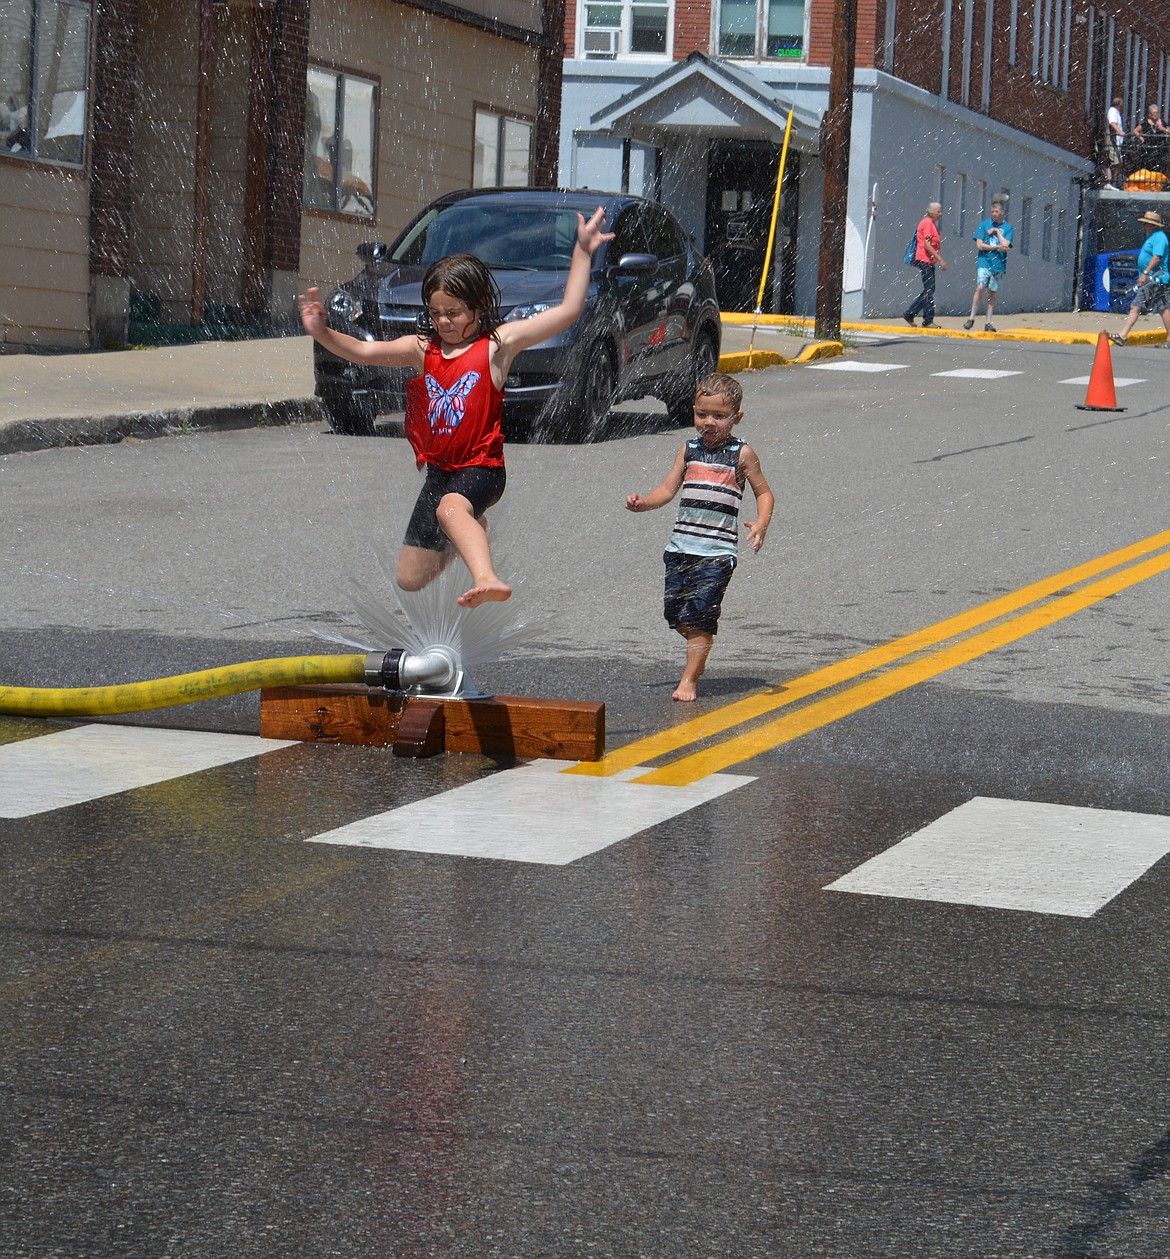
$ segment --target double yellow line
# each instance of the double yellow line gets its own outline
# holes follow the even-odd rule
[[[680,787],[747,760],[1035,632],[1170,568],[1170,531],[1165,531],[918,631],[704,715],[620,748],[597,762],[579,764],[564,772],[603,777],[655,761],[857,678],[856,684],[638,776],[633,782]]]

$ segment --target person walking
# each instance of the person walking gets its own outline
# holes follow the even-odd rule
[[[1168,341],[1160,344],[1164,347],[1170,343],[1170,274],[1167,263],[1170,246],[1162,218],[1157,212],[1148,211],[1137,220],[1144,227],[1146,238],[1138,257],[1138,283],[1132,295],[1129,313],[1120,334],[1109,334],[1109,341],[1123,347],[1140,314],[1158,314],[1166,329]]]
[[[936,265],[945,271],[948,267],[941,254],[941,237],[937,224],[942,212],[942,205],[934,200],[927,205],[925,213],[916,230],[916,245],[914,263],[920,274],[923,289],[903,315],[908,324],[915,327],[915,317],[920,311],[923,318],[922,327],[933,327],[935,312],[934,299],[936,279],[935,274]]]
[[[963,324],[964,330],[971,330],[974,325],[980,301],[986,293],[986,318],[983,331],[996,332],[992,320],[996,295],[1006,273],[1006,257],[1013,244],[1013,229],[1005,220],[1005,203],[997,198],[991,202],[990,216],[979,224],[973,236],[977,246],[977,284],[972,301],[970,316]]]
[[[1126,136],[1121,108],[1122,102],[1121,96],[1115,96],[1108,110],[1104,151],[1104,189],[1116,190],[1114,179],[1120,177],[1122,147]]]

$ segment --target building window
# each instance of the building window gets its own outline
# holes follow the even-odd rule
[[[1032,198],[1024,196],[1021,200],[1019,251],[1021,256],[1028,256],[1030,252],[1030,247],[1032,208]]]
[[[0,154],[80,166],[84,164],[89,56],[90,4],[59,0],[0,0]]]
[[[967,175],[960,172],[956,177],[957,193],[955,211],[955,231],[957,236],[962,237],[966,235],[967,217],[967,198],[968,194]]]
[[[1066,251],[1066,210],[1062,208],[1058,211],[1056,241],[1056,265],[1061,266],[1065,265]]]
[[[801,59],[804,51],[805,0],[721,0],[719,23],[719,55],[738,58]]]
[[[476,187],[509,186],[526,186],[530,181],[531,147],[533,126],[530,121],[485,110],[477,110],[475,114],[475,137],[472,185]]]
[[[379,82],[334,69],[309,66],[305,147],[304,204],[313,208],[369,218],[375,217],[376,204],[375,185],[378,96]]]
[[[1042,248],[1041,255],[1043,261],[1047,262],[1051,260],[1052,250],[1052,239],[1054,216],[1054,206],[1050,203],[1044,205],[1042,220]]]
[[[667,0],[620,0],[605,2],[586,0],[582,6],[583,20],[581,24],[581,54],[588,59],[612,59],[620,56],[641,57],[666,57],[670,53],[671,5]]]

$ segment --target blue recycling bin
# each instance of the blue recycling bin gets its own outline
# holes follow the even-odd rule
[[[1131,295],[1137,282],[1137,252],[1122,251],[1087,256],[1085,268],[1082,305],[1099,312],[1125,313],[1129,308]]]

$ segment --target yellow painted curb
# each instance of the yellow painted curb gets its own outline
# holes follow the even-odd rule
[[[909,326],[902,321],[894,324],[864,323],[842,323],[842,329],[848,331],[909,335],[964,338],[986,340],[1007,340],[1054,344],[1096,344],[1100,332],[1079,332],[1021,328],[990,333],[981,331],[933,327]],[[720,321],[732,325],[757,325],[778,328],[791,328],[795,334],[815,325],[815,320],[789,315],[756,315],[737,312],[723,312]],[[1145,345],[1160,344],[1167,339],[1162,331],[1132,332],[1127,340],[1129,345]]]
[[[789,365],[793,361],[786,358],[775,351],[759,350],[752,350],[750,354],[746,351],[722,355],[719,361],[719,370],[724,373],[735,374],[749,369],[749,356],[751,370],[768,367]]]
[[[795,361],[801,363],[811,362],[820,359],[835,357],[844,353],[844,345],[837,341],[819,341],[810,344],[802,349],[797,356]]]

